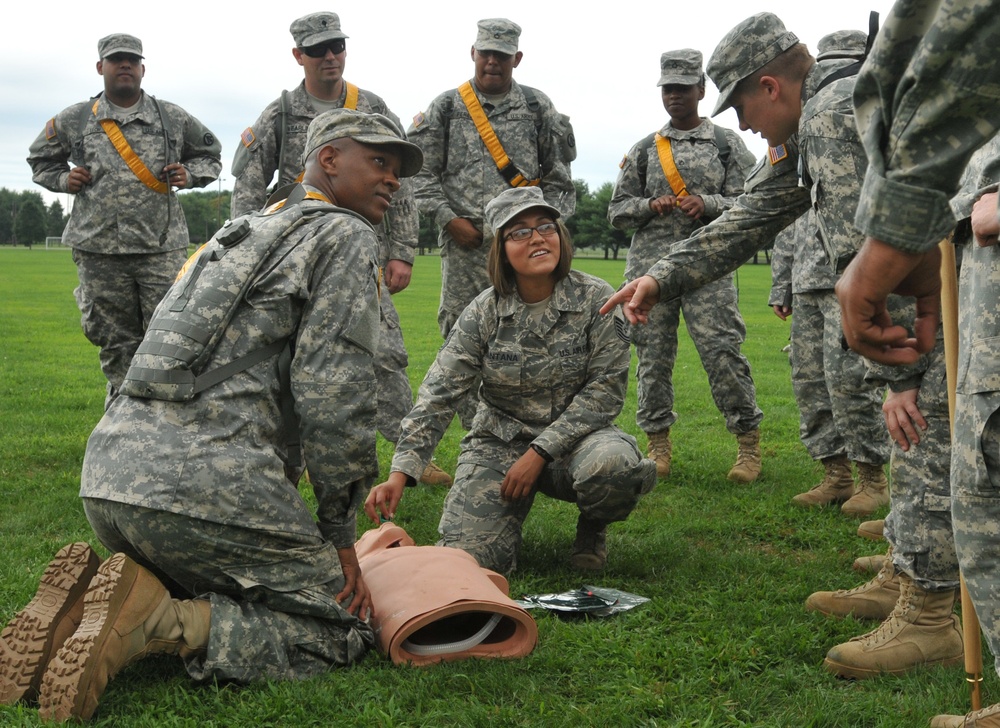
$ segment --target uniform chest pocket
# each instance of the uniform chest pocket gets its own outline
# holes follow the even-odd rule
[[[489,348],[484,358],[482,370],[483,379],[486,386],[505,387],[520,387],[522,383],[522,375],[523,353],[520,347],[512,345],[500,345]]]

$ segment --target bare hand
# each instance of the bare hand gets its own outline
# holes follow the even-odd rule
[[[406,474],[395,470],[395,472],[390,473],[388,480],[373,487],[367,496],[364,506],[365,512],[373,523],[377,525],[381,522],[379,516],[387,520],[393,520],[398,505],[401,499],[406,482]]]
[[[686,215],[690,218],[696,220],[700,218],[704,212],[705,206],[703,198],[697,195],[688,195],[683,197],[678,198],[676,205]]]
[[[936,247],[922,254],[907,253],[869,237],[858,254],[847,268],[835,287],[842,311],[842,323],[846,341],[851,348],[866,357],[890,365],[912,364],[923,353],[929,352],[934,347],[936,330],[940,317],[939,305],[940,289],[940,250]],[[886,299],[889,293],[916,297],[916,310],[913,337],[904,327],[893,325],[886,308]]]
[[[787,320],[788,317],[792,315],[792,306],[779,305],[775,304],[772,308],[776,316],[777,316],[783,321]]]
[[[395,294],[405,289],[410,283],[412,272],[412,264],[406,262],[401,260],[390,259],[385,267],[385,282],[390,294]]]
[[[343,606],[343,602],[353,595],[349,604],[345,607],[346,611],[362,620],[367,620],[370,616],[373,606],[370,593],[364,580],[354,547],[353,546],[337,550],[345,580],[345,587],[336,597],[337,602]]]
[[[668,194],[654,199],[649,202],[649,207],[656,215],[666,215],[672,213],[677,204],[677,198],[672,194]]]
[[[647,324],[649,311],[659,300],[660,291],[658,281],[650,276],[643,276],[628,283],[611,296],[600,310],[600,314],[607,314],[616,306],[621,304],[623,312],[630,324]]]
[[[87,168],[81,166],[71,169],[67,181],[68,193],[75,194],[81,191],[83,187],[91,183],[92,179],[90,172]]]
[[[515,500],[528,497],[531,493],[536,481],[544,469],[546,461],[530,447],[514,464],[507,472],[501,485],[500,497],[505,500]]]
[[[917,404],[919,389],[915,389],[899,392],[894,392],[890,390],[882,407],[889,434],[899,447],[905,452],[909,451],[911,446],[916,446],[920,440],[918,429],[926,432],[928,425]]]
[[[1000,234],[1000,218],[998,218],[998,193],[994,192],[983,195],[975,204],[971,217],[972,228],[978,244],[983,247],[996,245],[998,241],[998,234]]]
[[[479,231],[471,221],[465,218],[453,218],[445,227],[446,230],[456,243],[462,247],[470,250],[479,248],[483,242],[483,236],[481,231]]]
[[[165,166],[161,175],[161,179],[169,185],[178,189],[183,189],[187,187],[189,183],[189,177],[186,169],[181,163],[173,163]]]

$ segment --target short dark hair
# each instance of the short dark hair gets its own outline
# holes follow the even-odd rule
[[[501,296],[507,296],[516,292],[516,280],[514,272],[506,254],[504,236],[510,229],[504,228],[495,231],[490,249],[488,253],[487,270],[489,278],[497,294]],[[556,269],[552,272],[553,281],[557,282],[568,276],[572,266],[573,247],[570,233],[562,221],[558,218],[554,221],[559,231],[560,249],[560,259]]]
[[[815,61],[805,44],[800,42],[784,51],[753,73],[740,81],[733,95],[740,93],[753,86],[764,76],[770,76],[797,82],[803,81]]]

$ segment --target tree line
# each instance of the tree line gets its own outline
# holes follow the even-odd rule
[[[0,188],[0,245],[20,245],[29,246],[44,243],[46,237],[60,236],[68,218],[60,201],[56,200],[46,207],[41,193],[33,191],[13,191],[6,188]]]

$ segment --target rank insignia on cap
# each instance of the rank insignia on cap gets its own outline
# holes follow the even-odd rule
[[[45,136],[47,140],[53,139],[56,135],[56,131],[55,120],[53,116],[46,124],[45,127]]]
[[[425,121],[425,117],[423,112],[418,112],[418,114],[413,117],[413,121],[414,127],[417,127]]]
[[[768,152],[769,161],[772,166],[788,158],[788,153],[786,145],[782,144],[774,147],[769,147]]]
[[[249,147],[256,140],[251,127],[247,127],[241,134],[241,140],[245,147]]]

